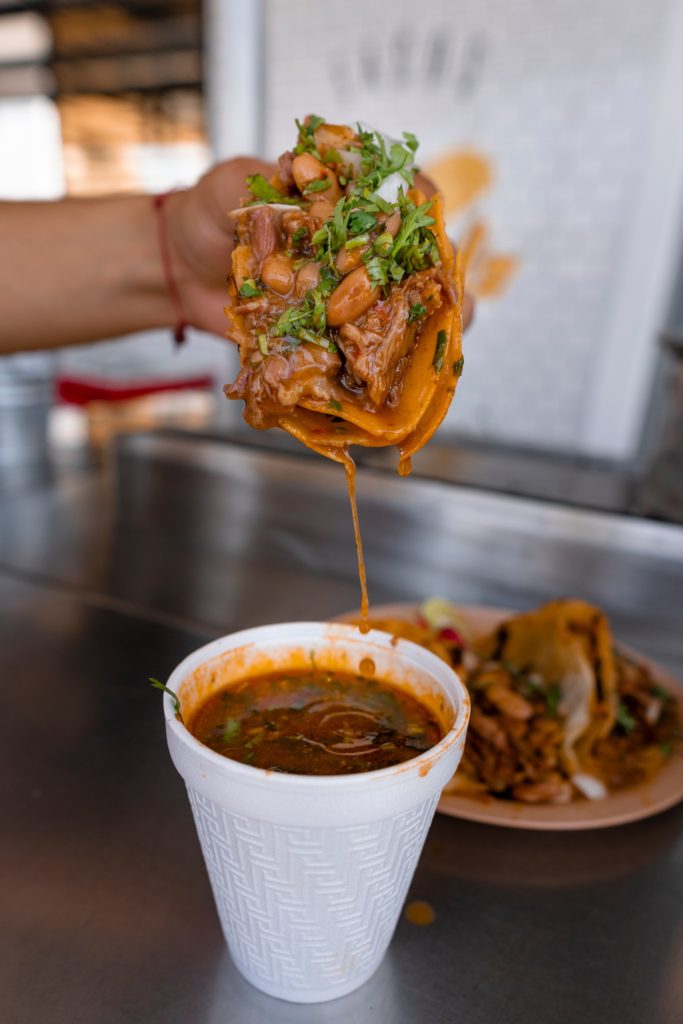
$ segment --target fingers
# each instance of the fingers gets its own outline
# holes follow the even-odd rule
[[[215,200],[219,202],[223,209],[233,209],[239,205],[241,199],[249,195],[246,180],[249,175],[260,174],[267,178],[272,177],[276,169],[274,164],[252,157],[241,156],[219,163],[208,172],[200,181],[198,187],[207,190]]]

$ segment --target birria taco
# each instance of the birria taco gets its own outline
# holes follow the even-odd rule
[[[375,131],[328,124],[313,115],[298,125],[298,141],[293,151],[280,156],[278,173],[269,181],[257,174],[246,179],[250,195],[235,212],[235,240],[229,284],[228,337],[239,345],[241,369],[236,381],[225,388],[226,396],[245,400],[245,420],[259,430],[278,425],[314,450],[343,462],[349,446],[398,446],[405,469],[411,455],[430,439],[445,415],[462,369],[461,338],[462,274],[445,232],[440,195],[428,199],[414,184],[413,162],[417,141],[406,132],[403,142],[393,142]]]

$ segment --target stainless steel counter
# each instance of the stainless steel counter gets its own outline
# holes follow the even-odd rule
[[[167,758],[158,695],[145,685],[148,675],[163,675],[187,652],[218,632],[273,619],[326,616],[358,602],[353,549],[342,475],[323,462],[177,438],[130,439],[121,446],[115,476],[71,475],[40,488],[14,493],[0,502],[0,662],[4,686],[0,731],[0,1019],[3,1024],[173,1022],[440,1022],[527,1024],[679,1024],[683,1017],[683,807],[623,829],[563,836],[499,830],[436,816],[410,894],[430,902],[438,913],[434,924],[422,929],[402,920],[380,972],[358,993],[332,1004],[302,1008],[262,997],[236,974],[225,951],[182,784]],[[364,470],[358,483],[372,599],[407,599],[438,592],[458,600],[522,607],[563,592],[603,602],[619,634],[683,675],[683,530],[643,521],[589,513]]]

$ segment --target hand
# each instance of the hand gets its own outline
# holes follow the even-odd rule
[[[227,277],[231,267],[230,258],[233,245],[234,222],[227,214],[237,208],[246,191],[245,179],[248,174],[262,173],[268,179],[275,173],[275,167],[256,158],[240,157],[219,164],[202,177],[195,186],[187,190],[170,195],[165,204],[166,225],[173,268],[185,317],[191,325],[220,336],[225,336],[226,324],[224,309],[227,302]]]

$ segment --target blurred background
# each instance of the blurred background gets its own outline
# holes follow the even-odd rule
[[[421,139],[420,161],[444,192],[452,234],[469,254],[468,286],[478,299],[475,323],[465,339],[465,374],[447,421],[435,442],[415,463],[417,473],[465,484],[683,522],[683,134],[680,130],[680,97],[683,93],[683,12],[677,0],[559,0],[551,5],[539,0],[423,0],[419,7],[396,0],[349,0],[333,9],[308,0],[198,0],[12,3],[0,0],[0,198],[23,199],[129,191],[155,192],[190,184],[215,160],[246,152],[274,157],[293,142],[293,118],[314,111],[335,122],[363,120],[393,135],[409,129]],[[282,439],[248,437],[240,422],[240,407],[222,398],[221,387],[235,372],[236,356],[226,343],[194,332],[188,345],[175,351],[167,331],[82,348],[0,359],[0,462],[25,467],[70,449],[100,454],[119,433],[164,425],[277,447]],[[386,466],[388,453],[364,453],[363,462]]]

